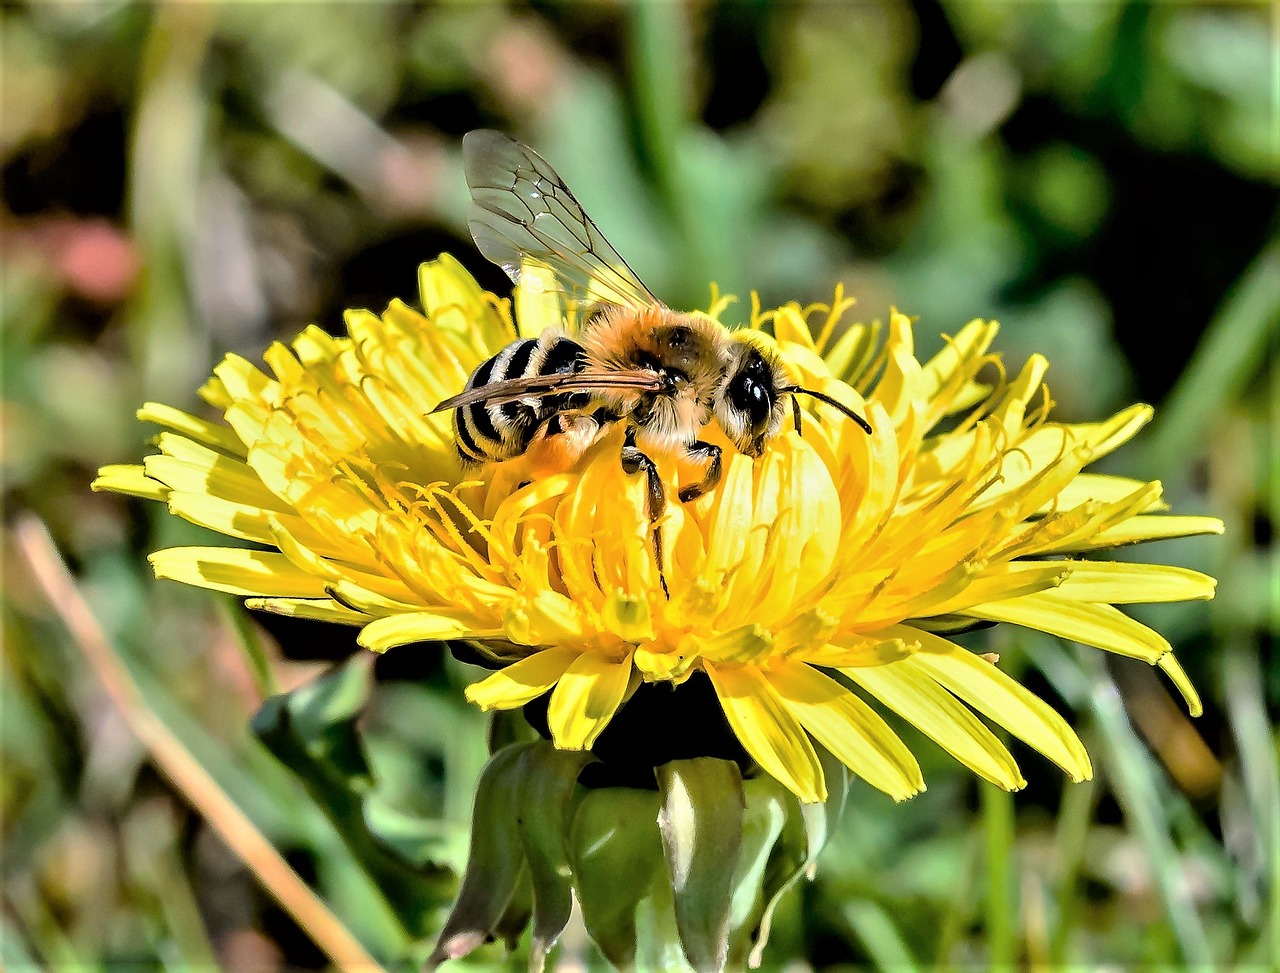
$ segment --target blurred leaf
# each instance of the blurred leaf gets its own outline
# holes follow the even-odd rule
[[[453,886],[451,870],[422,858],[428,847],[421,834],[414,836],[405,818],[381,808],[367,819],[363,801],[373,782],[355,721],[366,704],[372,686],[371,659],[362,654],[301,688],[267,700],[252,721],[252,730],[274,756],[291,769],[334,825],[345,844],[387,900],[410,939],[421,939],[432,930],[436,911],[447,902]]]
[[[27,951],[21,935],[8,915],[0,914],[0,963],[8,970],[36,970],[39,965]]]
[[[358,790],[363,791],[371,786],[372,778],[354,722],[366,705],[372,686],[372,660],[361,653],[322,677],[300,687],[286,696],[278,696],[266,702],[254,721],[255,732],[265,740],[268,736],[261,728],[286,721],[291,730],[304,745],[308,755],[313,761],[329,763]],[[272,705],[283,707],[288,713],[271,718]]]
[[[423,818],[404,813],[380,800],[374,795],[365,800],[364,819],[371,833],[396,856],[420,868],[431,869],[443,864],[459,873],[465,864],[465,844],[452,826],[434,819]]]
[[[880,904],[865,900],[855,900],[843,904],[843,915],[851,930],[866,950],[876,969],[897,973],[912,973],[918,968],[890,913]]]

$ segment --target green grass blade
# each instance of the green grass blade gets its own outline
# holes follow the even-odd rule
[[[1262,847],[1262,861],[1269,863],[1265,884],[1270,893],[1264,938],[1269,940],[1263,951],[1274,959],[1280,957],[1280,813],[1280,771],[1276,766],[1274,733],[1266,709],[1263,684],[1264,676],[1256,648],[1233,640],[1227,646],[1223,659],[1224,698],[1240,761],[1240,768],[1258,839]]]
[[[890,916],[882,905],[864,898],[848,901],[842,908],[842,913],[852,932],[869,955],[875,968],[893,973],[913,973],[918,967],[905,941]]]
[[[219,599],[221,610],[233,633],[261,698],[266,699],[278,694],[280,690],[271,662],[264,649],[262,641],[240,600],[230,596]]]
[[[1049,959],[1050,965],[1056,968],[1070,962],[1071,935],[1076,925],[1080,903],[1076,891],[1086,852],[1087,837],[1090,829],[1099,789],[1096,778],[1076,784],[1068,783],[1065,787],[1057,822],[1056,843],[1059,872],[1056,894],[1057,906],[1056,922],[1051,935]]]
[[[993,968],[1011,968],[1017,957],[1017,907],[1014,893],[1015,871],[1015,825],[1012,794],[991,784],[981,783],[979,787],[985,842],[986,875],[985,922],[988,940],[989,962]]]
[[[1174,843],[1165,809],[1166,795],[1161,793],[1161,773],[1130,723],[1115,685],[1106,674],[1101,655],[1093,650],[1085,650],[1079,655],[1090,684],[1089,705],[1106,745],[1115,793],[1139,839],[1159,890],[1166,917],[1184,962],[1197,967],[1213,968],[1213,955],[1205,929],[1191,896],[1186,879],[1180,868],[1181,858]]]

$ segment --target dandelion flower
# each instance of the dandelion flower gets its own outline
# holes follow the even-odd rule
[[[1011,790],[1025,783],[1012,756],[979,715],[1039,750],[1078,781],[1092,772],[1086,750],[1061,716],[989,661],[946,636],[974,623],[1009,622],[1161,666],[1197,714],[1200,703],[1165,639],[1116,605],[1211,598],[1213,579],[1175,566],[1085,559],[1091,552],[1147,540],[1222,531],[1217,519],[1165,514],[1160,484],[1085,472],[1087,466],[1133,437],[1153,412],[1140,404],[1098,423],[1053,422],[1040,356],[1007,375],[992,351],[995,322],[968,323],[928,362],[916,359],[909,319],[895,312],[885,328],[846,324],[847,301],[838,290],[832,305],[755,310],[750,324],[803,381],[869,418],[870,436],[828,404],[810,402],[802,429],[782,432],[754,462],[708,429],[724,450],[724,476],[717,488],[691,504],[669,501],[660,521],[667,542],[662,572],[653,558],[643,476],[626,475],[619,461],[621,430],[602,438],[574,468],[531,478],[517,459],[468,478],[456,459],[449,416],[429,411],[462,388],[471,370],[510,341],[560,323],[554,302],[518,288],[511,304],[484,291],[447,255],[421,269],[422,314],[396,301],[382,314],[348,312],[346,338],[312,328],[264,353],[270,375],[232,354],[200,392],[226,424],[148,403],[138,416],[165,428],[143,465],[104,467],[93,486],[163,501],[177,516],[249,543],[243,547],[181,547],[151,555],[156,576],[247,597],[251,608],[360,626],[359,642],[374,651],[414,642],[474,640],[501,666],[466,692],[484,710],[516,709],[546,694],[549,737],[562,750],[588,750],[641,681],[678,684],[704,673],[741,745],[761,769],[808,803],[826,797],[819,747],[896,800],[924,788],[917,760],[879,712],[895,711],[983,778]],[[675,460],[656,457],[670,498],[676,498],[682,471]]]

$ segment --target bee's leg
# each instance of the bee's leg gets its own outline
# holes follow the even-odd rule
[[[795,429],[798,435],[803,436],[802,421],[802,410],[797,398],[794,394],[791,397],[791,402],[794,424]]]
[[[665,490],[654,461],[634,444],[634,430],[628,429],[625,443],[621,452],[621,462],[624,473],[631,475],[642,471],[646,474],[648,494],[647,515],[652,526],[652,545],[662,588],[665,596],[670,600],[670,594],[663,569],[663,541],[661,527],[656,524],[665,507]]]
[[[703,479],[699,482],[680,489],[678,496],[682,503],[687,503],[703,495],[713,489],[721,479],[722,471],[722,451],[720,447],[697,439],[685,447],[686,456],[692,459],[709,459]]]

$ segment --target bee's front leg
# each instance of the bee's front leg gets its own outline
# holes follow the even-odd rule
[[[680,490],[678,495],[681,502],[686,503],[696,499],[715,488],[722,476],[722,451],[719,446],[699,440],[685,445],[685,455],[692,460],[704,460],[708,462],[703,478],[700,482],[688,485]]]
[[[628,428],[625,441],[621,453],[621,462],[624,473],[630,475],[643,471],[646,476],[648,493],[647,512],[649,520],[652,525],[652,544],[661,584],[664,594],[669,600],[670,594],[663,568],[663,543],[661,527],[656,523],[665,508],[665,491],[655,462],[635,445],[635,428]]]

